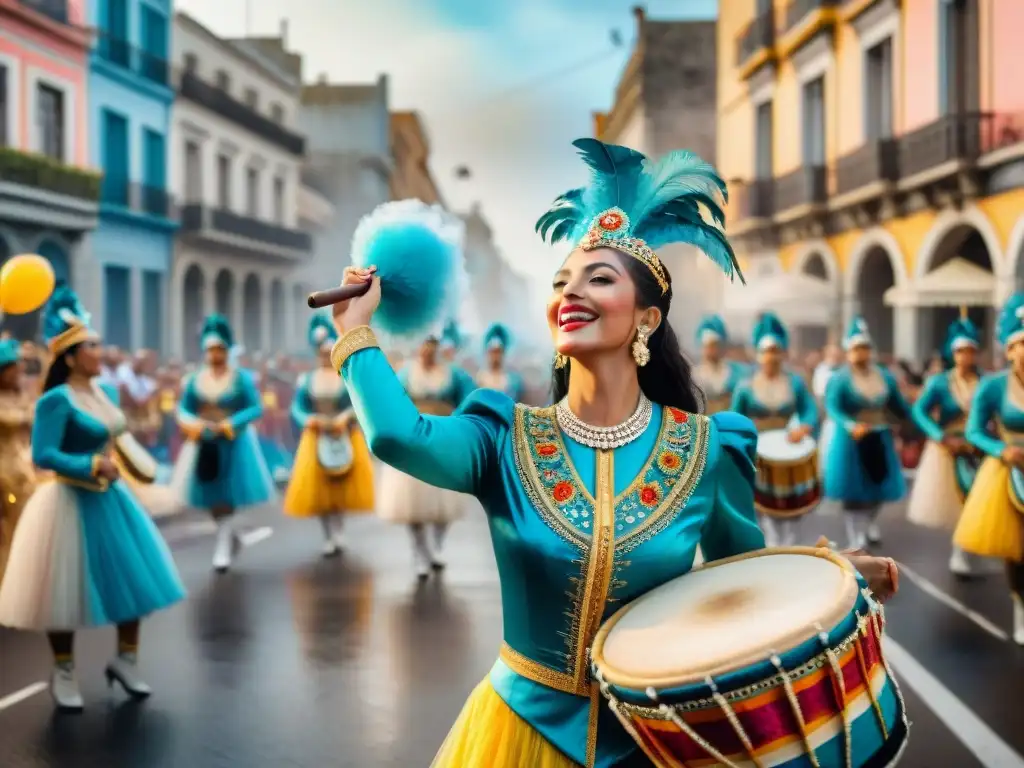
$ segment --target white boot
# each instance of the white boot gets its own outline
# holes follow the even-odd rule
[[[119,683],[126,693],[134,699],[144,699],[151,695],[152,689],[139,678],[137,668],[137,657],[135,653],[121,652],[106,666],[105,675],[109,686],[112,686],[115,681]]]
[[[845,524],[848,542],[848,548],[856,550],[862,550],[867,548],[867,537],[865,533],[865,514],[858,512],[844,512]]]
[[[1017,645],[1024,646],[1024,599],[1017,595],[1013,595],[1013,621],[1014,625],[1013,634],[1013,640]]]
[[[334,537],[334,532],[332,526],[332,515],[322,515],[319,519],[321,525],[324,541],[322,551],[323,557],[328,558],[333,557],[339,554],[339,547]]]
[[[877,522],[871,521],[867,528],[866,538],[868,543],[876,546],[882,543],[882,534],[879,526]]]
[[[433,540],[433,548],[430,557],[432,569],[440,571],[444,569],[446,564],[442,554],[443,549],[449,525],[448,523],[437,523],[432,526]]]
[[[972,574],[971,564],[966,553],[961,548],[954,546],[952,550],[949,565],[949,569],[954,575],[963,576],[968,576]]]
[[[50,688],[52,697],[58,709],[62,711],[79,712],[84,709],[84,702],[78,687],[74,672],[74,664],[70,661],[56,663],[52,674]]]
[[[218,521],[215,549],[212,564],[213,568],[219,573],[225,573],[231,566],[236,544],[236,536],[230,519],[226,518]]]
[[[413,552],[413,556],[418,579],[424,580],[429,577],[431,570],[431,554],[427,542],[426,532],[423,524],[413,524],[408,527],[412,536]]]

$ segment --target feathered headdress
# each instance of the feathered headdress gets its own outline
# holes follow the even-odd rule
[[[229,321],[223,315],[214,313],[206,317],[203,323],[200,334],[200,341],[202,349],[208,349],[214,346],[220,346],[230,350],[234,347],[234,336]]]
[[[1018,292],[1011,296],[1001,310],[997,326],[998,340],[1005,349],[1015,342],[1024,339],[1024,293]]]
[[[854,318],[845,336],[843,344],[844,349],[848,350],[856,346],[866,345],[873,346],[873,341],[870,335],[866,321],[859,316]]]
[[[954,352],[967,347],[971,347],[977,349],[980,345],[980,332],[967,315],[965,307],[961,312],[961,316],[949,326],[944,347],[944,356],[947,360],[951,360]]]
[[[767,312],[762,314],[753,331],[753,344],[756,349],[761,350],[769,348],[777,348],[784,351],[788,349],[788,331],[780,319],[773,313]]]
[[[319,313],[313,315],[310,319],[308,331],[308,342],[315,352],[327,345],[333,345],[337,338],[337,332],[332,322],[325,314]]]
[[[668,290],[670,277],[654,250],[670,243],[685,243],[697,247],[716,263],[731,280],[735,276],[745,282],[732,248],[723,231],[725,220],[722,204],[727,200],[727,187],[713,167],[689,151],[673,151],[655,163],[635,150],[584,137],[573,143],[592,172],[590,186],[568,191],[556,199],[551,209],[538,220],[536,228],[543,238],[552,243],[570,239],[586,250],[609,247],[638,259],[646,265],[665,294]],[[714,224],[704,220],[705,212]]]
[[[0,368],[4,368],[18,362],[20,358],[20,343],[14,339],[0,340]]]
[[[439,336],[439,342],[442,346],[453,349],[459,349],[462,345],[462,337],[458,325],[454,319],[449,319],[445,324]]]
[[[64,280],[58,282],[43,312],[43,334],[53,355],[59,355],[79,343],[96,338],[96,333],[90,328],[91,316],[85,309],[76,293]]]
[[[727,330],[723,319],[718,315],[707,315],[700,322],[697,328],[696,337],[698,345],[701,345],[716,341],[722,342],[726,341],[728,337]]]
[[[494,323],[487,328],[484,334],[483,339],[485,349],[501,349],[507,351],[511,344],[511,333],[507,327],[500,323]]]

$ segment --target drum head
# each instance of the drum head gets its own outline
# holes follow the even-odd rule
[[[593,657],[607,683],[640,690],[649,686],[668,688],[703,681],[707,675],[720,676],[768,659],[774,653],[783,653],[814,637],[821,627],[828,631],[850,614],[860,591],[853,568],[824,550],[794,548],[775,552],[768,551],[709,564],[653,590],[615,614],[595,640]]]
[[[779,462],[794,461],[804,459],[816,453],[817,448],[815,440],[809,436],[796,443],[792,443],[789,439],[789,430],[770,430],[758,435],[757,453],[767,460]]]

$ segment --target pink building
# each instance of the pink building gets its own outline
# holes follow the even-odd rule
[[[87,102],[87,58],[92,35],[84,26],[83,0],[0,0],[0,263],[16,253],[37,252],[51,260],[58,277],[79,283],[75,267],[96,223],[99,192],[99,174],[88,167]],[[21,337],[34,336],[38,329],[37,317],[7,318],[3,327]]]

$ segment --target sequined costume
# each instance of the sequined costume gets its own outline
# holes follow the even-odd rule
[[[14,533],[23,509],[36,483],[36,475],[31,456],[30,439],[34,404],[31,397],[21,391],[0,391],[0,581],[2,583]],[[0,341],[0,369],[19,364],[19,345],[15,340]]]

